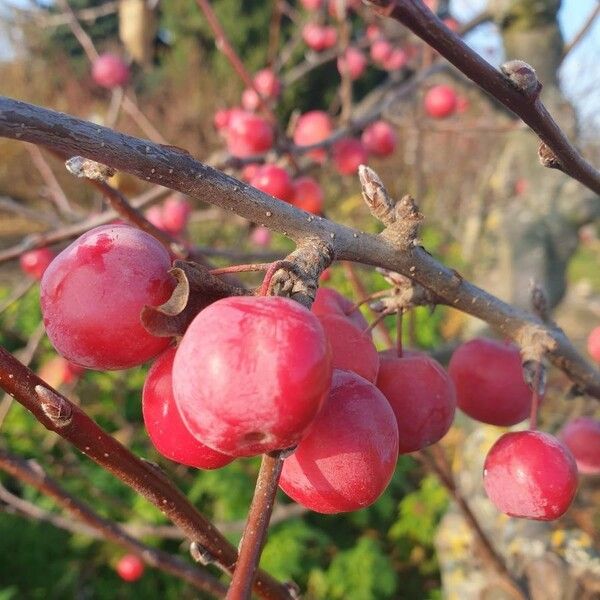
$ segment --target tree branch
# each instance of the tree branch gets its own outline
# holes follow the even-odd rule
[[[217,597],[224,597],[226,590],[225,586],[209,573],[187,563],[180,558],[144,544],[127,533],[117,524],[100,516],[85,504],[76,499],[45,473],[39,465],[22,459],[0,449],[0,468],[22,482],[32,486],[45,495],[53,499],[61,507],[85,527],[84,533],[115,543],[138,556],[149,565],[186,581],[198,589],[212,594]],[[15,496],[0,486],[0,499],[33,518],[38,518],[38,507]],[[72,521],[65,521],[71,525]]]
[[[600,195],[600,172],[587,162],[583,158],[566,137],[543,104],[536,95],[528,95],[510,83],[508,79],[463,42],[460,36],[449,30],[423,3],[410,0],[368,0],[376,13],[395,19],[407,27],[430,46],[436,50],[471,80],[523,120],[553,152],[561,166],[561,170],[596,193]]]
[[[132,137],[76,118],[18,101],[0,97],[0,136],[32,142],[56,149],[67,155],[81,155],[133,174],[144,180],[166,186],[233,212],[255,223],[261,223],[299,243],[309,240],[317,240],[331,249],[337,260],[347,260],[380,267],[403,274],[430,290],[444,303],[485,321],[502,335],[522,346],[528,344],[536,337],[544,342],[550,361],[565,372],[580,388],[600,399],[600,373],[588,364],[558,327],[545,325],[538,317],[516,307],[511,306],[469,282],[454,270],[440,263],[420,246],[403,242],[402,249],[397,244],[397,236],[370,235],[297,209],[196,160],[185,151]]]
[[[4,349],[0,347],[0,387],[13,397],[35,416],[45,427],[68,441],[106,470],[114,475],[154,505],[185,533],[188,538],[204,547],[211,554],[215,563],[228,573],[232,573],[238,557],[235,548],[229,544],[212,523],[199,513],[161,471],[149,463],[138,458],[103,430],[78,407],[49,386]],[[254,588],[257,594],[266,599],[288,600],[289,596],[287,589],[264,572],[259,571]]]

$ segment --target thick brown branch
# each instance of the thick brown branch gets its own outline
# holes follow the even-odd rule
[[[35,488],[43,494],[51,498],[75,519],[79,521],[100,538],[113,542],[127,550],[134,553],[151,566],[181,578],[200,590],[208,592],[218,597],[224,597],[226,590],[225,586],[209,573],[191,565],[179,558],[158,549],[147,546],[128,534],[117,524],[100,516],[89,507],[71,495],[45,473],[39,465],[26,461],[0,449],[0,468],[22,482]],[[4,488],[0,488],[0,499],[13,504],[19,510],[36,518],[36,508],[9,493]]]
[[[237,552],[211,523],[197,511],[163,473],[149,463],[138,458],[103,430],[78,407],[49,386],[4,349],[0,347],[0,387],[13,397],[35,416],[45,427],[67,440],[94,461],[136,491],[160,510],[192,540],[200,544],[209,551],[218,565],[231,574],[237,559]],[[257,594],[267,599],[286,599],[290,596],[285,588],[265,573],[259,571],[254,588]],[[69,419],[53,418],[56,414],[64,416],[66,410]],[[42,394],[38,393],[41,387],[46,391]]]
[[[81,155],[135,175],[147,181],[166,186],[233,212],[255,223],[262,223],[299,243],[309,240],[319,240],[332,248],[336,258],[382,267],[409,277],[432,291],[444,303],[485,321],[502,335],[522,344],[535,335],[545,337],[549,360],[567,374],[583,390],[600,399],[600,372],[589,365],[559,328],[547,325],[526,311],[511,306],[462,278],[456,271],[441,264],[422,247],[415,245],[400,252],[394,244],[383,236],[370,235],[299,210],[196,160],[184,151],[132,137],[79,119],[18,101],[0,97],[0,136],[28,141],[56,149],[68,155]]]
[[[463,42],[459,35],[452,32],[421,2],[415,2],[411,0],[368,0],[378,14],[390,17],[402,23],[437,51],[471,80],[522,119],[552,150],[560,162],[563,171],[596,193],[600,195],[600,172],[588,163],[583,158],[566,137],[539,99],[533,100],[511,85],[505,76],[493,67]]]

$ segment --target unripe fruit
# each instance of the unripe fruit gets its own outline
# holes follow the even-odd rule
[[[333,145],[332,152],[332,156],[335,168],[341,175],[350,175],[356,173],[360,165],[366,163],[368,156],[365,148],[360,140],[353,138],[345,138],[338,141]]]
[[[272,147],[274,137],[272,125],[263,118],[246,111],[238,110],[231,113],[227,131],[227,144],[228,150],[233,156],[244,157],[262,153],[268,150]]]
[[[379,157],[385,157],[391,155],[395,150],[397,143],[397,137],[392,127],[386,122],[380,120],[368,126],[364,131],[360,139],[368,152]]]
[[[457,95],[453,88],[447,85],[436,85],[429,89],[424,96],[424,108],[427,115],[431,117],[440,119],[450,116],[456,111],[457,105]]]
[[[458,407],[469,416],[479,421],[499,426],[509,426],[517,424],[526,418],[530,413],[532,392],[523,379],[520,353],[516,347],[491,339],[477,338],[463,344],[455,350],[449,363],[448,372],[455,385]]]
[[[175,281],[168,272],[171,266],[169,254],[157,240],[145,232],[127,225],[104,225],[88,231],[59,254],[45,272],[41,282],[41,305],[46,331],[51,342],[60,354],[77,365],[100,370],[123,369],[138,365],[160,353],[169,343],[169,338],[156,337],[147,332],[141,323],[140,314],[145,305],[159,306],[169,298],[175,286]]]
[[[295,446],[305,435],[327,396],[332,372],[330,352],[325,333],[317,318],[303,306],[287,298],[270,297],[230,297],[215,302],[198,314],[184,335],[176,353],[173,372],[173,388],[176,401],[184,422],[193,436],[213,449],[232,456],[249,456]]]
[[[587,342],[587,350],[589,354],[595,362],[600,362],[600,325],[591,331],[588,337]]]
[[[453,421],[456,405],[456,396],[452,381],[439,363],[433,359],[423,354],[383,359],[380,363],[377,381],[377,385],[389,402],[396,416],[399,433],[399,450],[401,454],[419,450],[437,442],[447,433]]]
[[[351,371],[373,383],[376,381],[380,363],[379,356],[369,333],[362,332],[344,316],[332,314],[318,317],[328,337],[332,353],[332,363],[334,368]]]
[[[131,554],[125,554],[118,562],[116,566],[116,570],[119,576],[126,582],[134,582],[140,579],[144,572],[144,563],[138,556]]]
[[[328,514],[358,510],[366,507],[376,501],[386,488],[394,472],[398,453],[398,432],[395,418],[387,400],[375,386],[355,374],[336,370],[333,377],[331,391],[322,410],[317,417],[306,438],[302,440],[292,455],[285,460],[280,481],[280,488],[296,502],[314,511]]]
[[[365,70],[367,64],[367,60],[362,50],[353,46],[349,46],[343,54],[338,57],[337,62],[337,67],[340,74],[343,75],[348,74],[351,80],[355,80],[361,77]]]
[[[308,146],[319,143],[328,138],[331,134],[333,130],[333,125],[331,119],[328,114],[322,111],[309,111],[298,118],[293,136],[294,143],[298,146]],[[318,162],[324,161],[326,157],[326,150],[322,149],[316,149],[308,152],[308,156]]]
[[[24,273],[36,280],[40,280],[43,274],[54,258],[54,253],[48,247],[44,247],[25,252],[21,255],[19,260],[20,266]]]
[[[508,432],[500,437],[489,452],[484,465],[484,487],[489,498],[499,510],[511,516],[545,521],[557,519],[564,514],[571,504],[577,488],[577,467],[574,459],[567,447],[554,437],[546,433],[537,431]]]
[[[250,180],[250,184],[264,192],[286,202],[291,200],[294,194],[294,190],[291,178],[286,170],[273,164],[269,164],[259,167],[253,176]]]
[[[314,314],[321,316],[332,314],[343,316],[362,332],[367,329],[368,323],[358,308],[356,308],[350,312],[354,305],[354,303],[334,289],[325,287],[319,287],[318,289],[311,309]]]
[[[149,371],[143,388],[142,399],[143,416],[146,430],[154,446],[162,455],[171,460],[188,466],[200,469],[216,469],[224,466],[232,462],[233,457],[222,454],[206,446],[193,437],[183,422],[174,400],[172,386],[172,371],[176,348],[169,348],[156,359]]]
[[[106,53],[99,56],[94,62],[92,66],[92,77],[95,83],[100,86],[111,89],[125,85],[129,79],[130,75],[130,70],[127,64],[118,56],[110,53]]]
[[[580,473],[589,474],[596,474],[600,473],[600,421],[587,417],[579,417],[567,423],[560,432],[559,437],[569,449],[573,455]]]
[[[185,229],[192,211],[192,207],[189,201],[181,194],[176,193],[168,197],[165,201],[162,210],[162,224],[164,229],[168,232],[174,235],[180,235]]]
[[[315,214],[321,214],[323,210],[324,197],[322,188],[316,180],[308,176],[304,176],[296,179],[293,183],[293,194],[292,203],[297,207],[308,212]]]

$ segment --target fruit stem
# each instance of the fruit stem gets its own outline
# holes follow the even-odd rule
[[[396,313],[396,349],[398,358],[402,358],[403,354],[402,332],[403,330],[403,309],[399,308]]]
[[[537,430],[538,424],[537,416],[540,403],[543,398],[543,394],[539,393],[542,375],[542,363],[538,362],[535,372],[533,382],[532,400],[531,407],[529,428],[533,431]]]
[[[262,271],[267,271],[273,263],[257,263],[237,265],[232,265],[225,267],[211,269],[209,273],[213,275],[221,275],[225,274],[245,272]]]
[[[393,313],[389,311],[385,311],[381,313],[369,324],[369,325],[364,331],[364,333],[368,333],[372,331],[383,319]]]
[[[356,311],[364,304],[373,300],[380,298],[385,297],[390,295],[390,290],[386,289],[370,294],[354,304],[343,312],[348,316]]]
[[[271,285],[271,281],[275,273],[280,269],[285,268],[289,268],[291,265],[290,261],[280,260],[279,261],[275,261],[267,265],[266,273],[263,280],[261,287],[258,291],[258,295],[263,296],[267,296],[269,292]]]
[[[232,580],[225,600],[250,600],[254,579],[264,544],[283,466],[283,457],[288,455],[285,451],[262,455],[262,460],[248,517],[240,545],[238,559],[235,566]]]

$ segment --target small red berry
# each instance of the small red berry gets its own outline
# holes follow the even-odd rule
[[[557,519],[567,511],[574,497],[577,487],[577,466],[569,449],[556,438],[546,433],[537,431],[508,432],[500,437],[488,453],[484,467],[484,487],[489,498],[499,510],[511,516],[545,521]]]
[[[333,125],[330,116],[325,112],[316,110],[305,113],[298,118],[293,135],[293,141],[298,146],[308,146],[317,144],[328,138],[331,134],[333,130]],[[314,149],[307,154],[314,160],[318,162],[323,162],[327,154],[324,149]]]
[[[129,79],[130,75],[130,70],[127,64],[118,56],[110,53],[106,53],[99,56],[94,62],[92,66],[92,77],[96,84],[106,88],[111,89],[125,85]]]
[[[595,362],[600,362],[600,325],[591,331],[588,337],[587,342],[587,349],[589,354]]]
[[[367,64],[367,60],[362,50],[353,46],[349,46],[344,53],[337,58],[337,68],[341,75],[348,74],[351,80],[355,80],[361,77],[365,70]]]
[[[286,170],[278,166],[271,164],[267,164],[258,168],[250,180],[250,184],[264,192],[286,202],[291,200],[294,194],[294,190],[291,177]]]
[[[367,152],[363,144],[360,140],[353,138],[343,138],[335,143],[332,149],[332,154],[333,162],[337,171],[343,175],[348,175],[355,174],[361,164],[366,164],[368,157]]]
[[[397,143],[397,137],[392,127],[386,122],[380,120],[368,126],[363,133],[361,139],[367,151],[372,154],[379,157],[385,157],[391,155],[395,151]]]
[[[185,229],[192,211],[191,203],[182,194],[176,193],[167,198],[164,203],[162,210],[162,228],[173,235],[180,235]]]
[[[447,85],[436,85],[429,89],[424,96],[424,108],[427,115],[433,118],[441,119],[451,115],[457,110],[457,95],[454,89]]]
[[[119,576],[126,582],[135,582],[141,578],[145,569],[143,561],[137,556],[132,554],[125,554],[118,562],[116,566],[116,570]]]
[[[20,266],[24,273],[25,273],[34,279],[40,280],[43,274],[54,258],[54,253],[48,247],[44,247],[25,252],[20,257]]]
[[[600,421],[587,417],[579,417],[567,423],[560,432],[559,437],[569,449],[573,455],[580,473],[589,474],[596,474],[600,473]]]
[[[250,112],[241,110],[237,110],[230,115],[227,133],[227,146],[229,151],[233,156],[242,157],[251,156],[265,152],[272,147],[274,138],[273,128],[269,122],[263,118]]]
[[[293,183],[293,196],[292,203],[299,208],[306,211],[317,215],[322,213],[323,209],[324,199],[323,190],[317,181],[311,177],[307,176],[303,176],[296,179]]]

